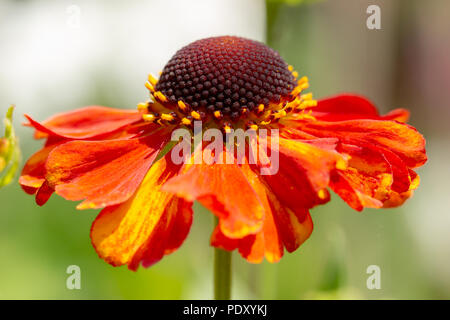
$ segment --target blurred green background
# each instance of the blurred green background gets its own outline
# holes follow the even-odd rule
[[[212,35],[235,34],[264,41],[274,48],[303,75],[310,77],[311,90],[317,98],[344,92],[355,92],[370,97],[384,113],[395,107],[406,107],[412,111],[411,123],[427,137],[428,164],[419,170],[421,185],[414,197],[399,209],[353,211],[334,195],[330,204],[312,210],[315,229],[310,239],[295,253],[286,255],[278,264],[248,264],[235,252],[233,263],[234,272],[233,297],[247,299],[355,298],[360,299],[450,299],[450,186],[450,147],[450,89],[450,25],[448,0],[395,0],[286,1],[236,0],[208,1],[83,1],[1,1],[0,5],[0,110],[3,115],[10,103],[16,104],[15,124],[25,159],[39,149],[41,142],[33,141],[31,130],[19,126],[27,112],[40,121],[54,113],[92,104],[134,109],[137,103],[148,98],[144,83],[148,72],[157,73],[178,48],[196,39]],[[197,205],[191,233],[181,249],[150,268],[132,272],[124,268],[113,268],[98,258],[90,243],[89,228],[98,211],[76,211],[75,204],[54,196],[42,209],[14,183],[0,190],[0,299],[208,299],[212,297],[212,275],[213,251],[208,242],[214,221],[209,213]],[[375,3],[381,7],[381,30],[370,30],[366,27],[367,7]],[[81,290],[66,289],[67,267],[74,264],[81,267]],[[368,290],[366,268],[377,264],[381,269],[381,290]]]

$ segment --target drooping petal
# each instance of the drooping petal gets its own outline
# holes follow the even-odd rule
[[[45,180],[45,176],[46,172],[45,167],[45,163],[49,154],[57,145],[50,145],[40,150],[31,156],[26,163],[22,171],[19,181],[20,184],[25,191],[30,194],[35,194],[37,190],[41,187]]]
[[[178,198],[174,194],[161,191],[161,187],[164,182],[178,172],[179,168],[171,163],[170,159],[166,156],[154,163],[150,169],[139,187],[133,196],[125,202],[119,205],[105,208],[99,215],[94,222],[91,229],[91,239],[94,247],[101,258],[114,266],[127,265],[131,270],[136,270],[141,262],[145,268],[161,260],[164,255],[172,252],[180,246],[188,234],[192,221],[192,215],[191,202]]]
[[[223,161],[224,164],[215,164],[209,165],[203,162],[200,164],[190,164],[186,165],[181,174],[171,179],[164,186],[162,190],[175,193],[189,201],[197,200],[219,217],[221,231],[231,238],[241,238],[249,234],[255,233],[261,229],[264,209],[255,191],[248,182],[239,165],[235,164],[227,164]]]
[[[338,152],[349,156],[348,166],[344,168],[338,168],[331,176],[330,187],[352,207],[357,210],[361,210],[365,207],[373,207],[377,208],[398,205],[411,196],[416,173],[411,174],[411,169],[421,166],[426,162],[425,141],[415,128],[401,122],[407,121],[410,113],[403,109],[394,110],[383,116],[379,115],[374,105],[366,99],[358,96],[345,95],[319,101],[317,106],[310,108],[311,117],[297,117],[293,120],[289,120],[285,123],[289,128],[286,132],[285,137],[291,138],[300,133],[313,141],[316,137],[325,138],[338,138]]]
[[[268,145],[272,159],[274,152],[278,153],[278,157],[274,157],[274,161],[279,161],[278,168],[278,172],[273,174],[263,175],[262,179],[267,183],[282,205],[296,213],[300,213],[319,204],[325,203],[329,200],[329,196],[326,190],[328,186],[330,177],[330,172],[338,166],[345,166],[345,160],[340,154],[335,151],[336,143],[337,139],[294,140],[280,138],[278,148]],[[265,144],[261,140],[259,144]]]
[[[394,153],[388,150],[373,145],[355,146],[344,144],[339,145],[339,152],[347,154],[351,157],[348,162],[348,166],[353,168],[360,172],[373,176],[385,174],[390,174],[392,177],[392,189],[398,192],[403,192],[409,190],[411,182],[407,165]]]
[[[44,138],[50,136],[57,136],[69,139],[83,139],[92,138],[114,132],[126,126],[141,120],[141,116],[139,112],[135,110],[124,110],[98,106],[90,106],[72,111],[58,114],[40,123],[34,120],[30,116],[25,115],[29,121],[29,125],[33,126],[36,129],[35,138]]]
[[[373,146],[369,146],[369,150],[370,149],[381,154],[389,166],[389,170],[392,176],[392,183],[390,187],[393,191],[401,193],[409,190],[411,182],[409,171],[410,171],[404,162],[394,153],[388,150],[379,148]]]
[[[341,172],[334,172],[331,177],[330,186],[333,191],[337,194],[352,208],[358,211],[362,211],[365,208],[380,208],[383,206],[382,202],[368,195],[369,194],[373,194],[373,191],[377,189],[379,184],[375,178],[360,176],[356,170],[349,168],[345,173]]]
[[[305,208],[303,213],[295,212],[287,208],[283,211],[280,206],[278,208],[275,199],[273,199],[272,204],[273,208],[272,209],[276,214],[276,222],[279,227],[283,243],[285,247],[288,252],[294,252],[302,244],[308,239],[312,232],[313,228],[313,223],[309,211]]]
[[[339,152],[344,152],[350,156],[347,169],[338,170],[332,175],[330,187],[350,205],[354,209],[360,211],[365,207],[379,208],[383,207],[392,206],[396,203],[403,203],[411,194],[410,190],[416,188],[416,174],[406,166],[406,164],[397,156],[388,150],[371,145],[367,145],[363,147],[343,144],[339,147]]]
[[[84,200],[77,208],[81,209],[102,207],[114,205],[125,201],[135,192],[158,153],[168,140],[169,136],[155,133],[149,136],[141,138],[100,141],[74,141],[68,142],[56,148],[49,154],[46,164],[46,178],[57,194],[69,200]]]
[[[264,207],[264,219],[262,229],[258,232],[240,239],[232,239],[223,234],[219,228],[215,229],[211,237],[211,245],[228,250],[238,249],[241,255],[250,262],[254,263],[258,263],[262,261],[264,257],[270,262],[276,262],[280,260],[283,255],[283,250],[284,246],[290,253],[294,251],[310,236],[313,226],[309,213],[305,208],[303,213],[297,215],[292,211],[282,206],[275,195],[268,188],[262,181],[261,177],[256,173],[251,170],[249,166],[243,164],[242,169],[249,182],[257,193]]]
[[[54,189],[50,187],[47,181],[44,181],[44,182],[41,187],[37,190],[36,197],[36,202],[39,206],[43,206],[49,199],[50,198],[54,191]]]
[[[257,263],[261,262],[265,258],[270,262],[277,262],[283,255],[283,244],[274,220],[273,213],[267,198],[266,187],[264,186],[256,173],[252,171],[249,165],[243,164],[240,168],[245,177],[259,198],[264,209],[264,214],[263,225],[260,231],[255,234],[250,235],[242,239],[236,240],[238,242],[236,245],[239,249],[240,254],[250,262]],[[225,235],[221,232],[219,228],[217,228],[211,238],[211,244],[214,246],[223,247],[229,241]]]
[[[413,191],[407,191],[409,192],[399,193],[393,192],[389,194],[389,195],[383,204],[383,208],[393,208],[401,206],[407,200],[412,197]]]
[[[244,164],[239,167],[262,203],[264,210],[263,227],[257,233],[249,235],[241,239],[232,238],[223,233],[220,228],[216,228],[211,238],[212,245],[228,250],[238,249],[241,255],[250,262],[257,263],[262,261],[264,257],[271,262],[276,262],[282,257],[284,246],[289,253],[294,251],[310,236],[313,226],[308,209],[314,205],[328,201],[329,195],[326,189],[329,185],[330,173],[338,167],[345,167],[345,158],[335,151],[337,139],[292,140],[280,138],[277,144],[273,145],[270,139],[266,142],[260,139],[259,143],[269,150],[271,161],[280,161],[276,166],[278,171],[262,175],[262,163],[250,166]]]
[[[414,128],[406,124],[394,121],[382,120],[353,120],[332,122],[320,121],[300,121],[296,123],[298,129],[318,137],[337,138],[343,143],[355,145],[365,145],[372,144],[378,147],[391,151],[401,158],[409,168],[414,168],[423,165],[427,159],[425,149],[425,141],[422,135]]]

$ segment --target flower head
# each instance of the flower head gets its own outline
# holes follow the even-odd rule
[[[406,110],[398,109],[382,116],[368,99],[353,95],[341,95],[316,102],[306,90],[309,79],[300,76],[273,50],[261,43],[237,37],[226,36],[199,40],[179,50],[163,69],[159,80],[150,75],[146,85],[153,99],[139,104],[137,112],[93,106],[58,115],[40,123],[27,116],[30,125],[36,129],[35,138],[46,138],[45,146],[29,159],[22,172],[20,183],[25,191],[36,196],[37,203],[42,206],[54,192],[68,200],[81,201],[78,209],[103,208],[91,228],[92,242],[100,257],[115,266],[125,265],[134,270],[141,264],[149,266],[180,246],[188,234],[192,220],[192,202],[198,200],[220,219],[211,237],[211,245],[229,250],[237,249],[249,262],[279,261],[285,248],[288,252],[295,251],[311,234],[313,226],[309,210],[315,206],[329,201],[331,189],[357,211],[367,207],[378,208],[400,206],[418,186],[419,179],[414,170],[426,162],[425,141],[418,131],[404,122],[409,118]],[[225,146],[211,151],[209,144],[201,143],[183,164],[173,160],[173,150],[187,141],[180,142],[170,151],[172,134],[181,127],[194,132],[196,121],[202,125],[202,133],[209,129],[221,130],[225,135],[235,130],[250,130],[255,138],[240,141],[249,149],[263,150],[256,161],[251,161],[250,151],[234,163],[190,161],[207,150],[218,160],[240,158],[234,151]],[[274,161],[270,154],[276,154],[277,170],[269,175],[262,170]],[[231,145],[240,144],[232,140]]]

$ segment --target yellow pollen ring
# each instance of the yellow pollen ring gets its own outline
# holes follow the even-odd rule
[[[307,94],[302,94],[300,98],[304,101],[308,100],[312,100],[313,95],[311,94],[313,93],[305,93]]]
[[[258,111],[261,112],[263,111],[265,107],[264,108],[264,104],[259,104],[258,107]]]
[[[312,115],[312,110],[307,111],[309,112],[304,112],[307,110],[302,110],[299,112],[297,112],[293,115],[294,119],[301,120],[310,120],[314,121],[318,120]]]
[[[191,115],[194,119],[199,120],[201,119],[201,117],[199,113],[195,111],[193,111],[192,110]]]
[[[309,87],[309,83],[307,82],[299,84],[292,92],[291,95],[294,96],[298,96],[301,92]]]
[[[146,111],[148,106],[148,104],[146,103],[139,103],[137,106],[138,111]]]
[[[187,107],[183,101],[179,100],[178,103],[178,107],[183,111],[184,111],[188,108]]]
[[[285,114],[287,114],[285,110],[279,110],[278,112],[274,112],[273,115],[275,119],[279,119],[285,116],[287,115]]]
[[[301,90],[302,91],[308,88],[309,88],[309,82],[307,82],[300,84],[299,87]]]
[[[294,100],[289,103],[287,103],[289,104],[285,107],[295,109],[300,105],[301,101],[297,96]]]
[[[191,123],[191,120],[185,117],[186,118],[182,118],[181,122],[183,123],[181,124],[187,125],[191,125],[192,121]]]
[[[158,81],[152,74],[149,74],[148,76],[148,80],[153,86],[157,86],[156,85]]]
[[[161,101],[163,102],[167,102],[167,99],[163,93],[159,91],[158,91],[154,93],[155,98],[156,98]]]
[[[153,122],[156,118],[154,114],[145,114],[143,115],[142,116],[143,120],[149,122]]]
[[[293,66],[292,65],[288,65],[288,70],[292,72],[293,70]]]
[[[222,117],[222,113],[218,110],[214,112],[214,116],[217,118],[221,118]]]
[[[153,85],[148,82],[146,82],[145,85],[148,90],[152,93],[156,92],[155,91],[154,87],[153,86]]]
[[[163,120],[170,121],[171,121],[175,118],[170,114],[165,113],[161,114],[161,119]]]
[[[226,124],[223,128],[225,132],[226,133],[230,133],[231,131],[231,127],[227,125]]]
[[[294,77],[295,78],[297,78],[299,74],[298,73],[297,71],[293,71],[292,74]]]
[[[310,82],[309,81],[309,80],[307,76],[303,76],[302,78],[298,80],[298,85],[302,85],[302,84]]]
[[[317,101],[315,100],[305,100],[307,101],[302,101],[299,107],[299,109],[304,109],[317,106]]]

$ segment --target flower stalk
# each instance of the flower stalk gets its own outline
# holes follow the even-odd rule
[[[228,251],[218,248],[214,248],[214,300],[231,300],[231,272],[232,252]],[[214,216],[216,226],[218,223],[218,218]]]

